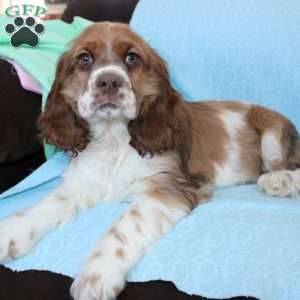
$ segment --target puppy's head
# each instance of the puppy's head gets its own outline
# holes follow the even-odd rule
[[[74,40],[70,49],[60,58],[57,69],[56,77],[49,95],[45,111],[40,119],[41,135],[49,142],[65,150],[78,151],[83,150],[89,140],[89,129],[92,124],[100,122],[105,122],[115,119],[123,120],[129,124],[129,130],[132,135],[133,145],[137,148],[143,144],[147,148],[151,148],[152,140],[162,132],[164,136],[155,147],[162,148],[161,142],[166,146],[170,143],[170,132],[165,128],[170,122],[168,121],[174,109],[174,97],[175,93],[170,86],[167,68],[163,60],[136,34],[127,25],[115,23],[104,22],[94,24],[85,30],[78,38]]]

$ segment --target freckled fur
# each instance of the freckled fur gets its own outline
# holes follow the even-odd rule
[[[140,212],[136,209],[132,209],[130,212],[130,213],[133,217],[138,219],[142,217],[141,216]]]
[[[116,252],[116,256],[120,258],[124,258],[125,254],[124,250],[121,248],[117,248]]]
[[[34,240],[35,236],[35,232],[33,229],[30,233],[30,240]]]
[[[18,248],[17,248],[15,240],[11,240],[9,243],[8,248],[8,256],[11,258],[15,258],[17,256],[18,252]]]
[[[16,215],[14,216],[19,217],[24,217],[25,216],[25,212],[24,211],[20,211],[14,214]]]
[[[120,243],[124,244],[126,243],[126,239],[123,234],[123,237],[122,235],[116,228],[112,228],[110,231],[110,235],[111,233]]]

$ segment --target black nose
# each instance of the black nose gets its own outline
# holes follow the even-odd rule
[[[116,94],[118,91],[121,86],[122,88],[123,83],[123,79],[121,76],[114,74],[110,73],[106,73],[106,74],[101,75],[97,78],[96,82],[96,86],[100,89],[103,94]]]

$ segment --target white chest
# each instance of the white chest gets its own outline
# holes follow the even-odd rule
[[[83,192],[88,197],[106,202],[116,201],[120,201],[127,197],[144,191],[148,188],[146,182],[147,177],[149,177],[164,170],[163,157],[159,156],[152,158],[142,158],[129,144],[129,137],[127,131],[114,131],[106,131],[101,138],[90,143],[85,150],[72,160],[68,169],[64,175],[65,180],[72,182],[72,186],[77,186],[81,193]]]

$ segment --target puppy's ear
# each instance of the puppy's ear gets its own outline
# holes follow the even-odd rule
[[[155,101],[146,107],[148,108],[142,107],[140,112],[136,119],[131,121],[128,126],[129,131],[131,138],[130,144],[138,151],[141,156],[145,156],[148,152],[151,155],[165,151],[165,150],[173,148],[173,144],[172,131],[170,116],[167,111],[166,104],[161,101]]]
[[[168,150],[172,150],[176,149],[180,154],[181,159],[185,161],[188,155],[188,148],[190,145],[191,135],[188,129],[190,125],[184,103],[179,93],[174,90],[170,83],[168,69],[166,64],[162,58],[153,50],[147,47],[146,52],[148,60],[148,68],[146,75],[145,85],[150,84],[150,89],[144,88],[147,91],[140,102],[138,114],[136,118],[129,123],[128,128],[131,138],[130,144],[143,156],[147,154],[153,155],[156,153],[161,153]],[[152,94],[147,93],[150,90]]]
[[[72,68],[69,53],[64,53],[60,59],[57,66],[55,79],[47,99],[47,103],[44,111],[39,119],[38,123],[40,130],[40,136],[47,142],[52,144],[61,149],[75,153],[84,149],[89,141],[89,131],[87,122],[78,115],[71,106],[62,93],[63,83],[72,72]]]
[[[186,118],[186,114],[183,103],[180,96],[174,91],[170,91],[164,95],[153,100],[144,99],[141,110],[137,118],[129,123],[128,127],[131,138],[130,145],[136,149],[141,156],[148,154],[152,155],[170,150],[175,150],[178,152],[183,164],[187,161],[189,155],[189,151],[191,140],[189,129],[190,122]]]

